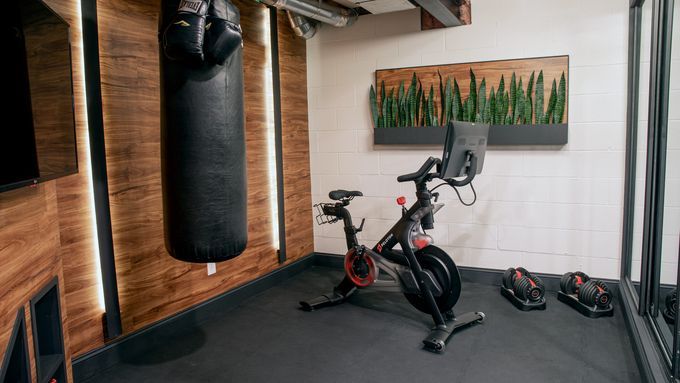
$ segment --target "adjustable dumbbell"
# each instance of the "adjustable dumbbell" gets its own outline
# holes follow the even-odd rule
[[[543,297],[545,293],[545,289],[543,284],[541,280],[537,277],[532,275],[525,275],[520,278],[514,281],[513,290],[514,294],[519,298],[526,301],[536,302],[540,301]]]
[[[585,305],[590,307],[605,308],[609,306],[611,302],[612,296],[606,284],[599,280],[587,280],[578,290],[578,300]]]
[[[515,296],[520,299],[526,301],[536,302],[542,299],[545,293],[545,289],[541,280],[522,267],[515,268],[508,268],[504,273],[502,282],[504,287],[509,290],[512,290]]]
[[[590,277],[586,274],[580,271],[574,272],[568,272],[563,275],[560,281],[560,288],[563,293],[568,294],[578,294],[581,287],[590,280]]]
[[[504,288],[511,290],[513,290],[515,280],[519,279],[524,276],[530,276],[531,274],[525,269],[521,267],[515,268],[509,268],[504,272],[502,282]]]

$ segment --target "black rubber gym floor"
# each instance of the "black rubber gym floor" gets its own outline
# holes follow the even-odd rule
[[[455,308],[456,312],[483,311],[487,316],[484,323],[464,330],[452,337],[444,354],[432,354],[421,349],[421,341],[430,326],[430,318],[414,309],[398,294],[361,291],[344,304],[310,313],[297,310],[297,301],[330,291],[341,276],[338,270],[321,267],[314,267],[255,297],[216,320],[184,331],[161,346],[141,356],[128,356],[129,361],[115,365],[87,382],[399,382],[640,382],[640,377],[619,307],[612,318],[588,319],[556,300],[554,292],[548,292],[548,307],[546,311],[520,312],[499,294],[498,286],[464,283],[461,299]]]

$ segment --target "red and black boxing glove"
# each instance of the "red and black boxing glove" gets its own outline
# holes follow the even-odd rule
[[[203,49],[206,59],[211,62],[221,65],[223,65],[236,50],[242,48],[243,43],[239,11],[232,3],[227,0],[212,0],[208,11]]]
[[[206,17],[210,4],[210,0],[180,0],[177,12],[167,25],[163,34],[163,49],[165,54],[169,59],[186,61],[191,62],[202,62],[204,58],[203,48],[206,23]]]

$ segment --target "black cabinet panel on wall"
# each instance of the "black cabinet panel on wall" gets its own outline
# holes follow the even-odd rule
[[[25,320],[25,313],[23,307],[18,310],[13,330],[4,355],[4,359],[0,371],[0,383],[27,383],[31,381]]]
[[[57,382],[66,382],[63,334],[60,304],[60,297],[57,277],[50,282],[31,300],[31,316],[34,346],[38,380],[39,383],[51,381],[55,378]]]

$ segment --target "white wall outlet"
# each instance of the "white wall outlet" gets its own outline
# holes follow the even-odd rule
[[[208,263],[207,266],[207,273],[209,276],[216,273],[216,264],[214,263]]]

